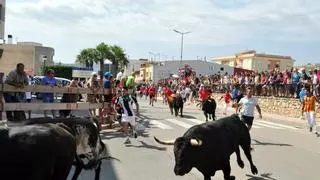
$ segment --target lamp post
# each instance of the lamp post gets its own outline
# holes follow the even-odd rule
[[[181,52],[180,59],[182,63],[183,55],[183,42],[184,38],[183,40],[185,34],[188,34],[192,32],[187,31],[189,32],[182,32],[174,29],[173,31],[179,34],[181,34]]]
[[[48,59],[46,55],[44,55],[43,57],[42,55],[43,67],[43,74],[47,73],[45,72],[46,68],[45,70],[46,66],[47,59]]]

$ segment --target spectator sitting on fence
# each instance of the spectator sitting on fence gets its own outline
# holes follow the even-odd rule
[[[79,98],[78,94],[70,94],[64,93],[61,100],[61,103],[78,103],[76,102],[80,99]],[[73,111],[71,110],[61,110],[59,111],[60,117],[62,117],[73,116],[71,112]],[[78,88],[78,82],[76,78],[75,77],[67,87]]]
[[[24,70],[24,64],[20,63],[18,63],[15,69],[9,73],[4,83],[13,86],[17,88],[23,88],[28,85],[28,78],[25,73]],[[4,98],[6,103],[12,103],[25,102],[25,93],[23,92],[6,92],[8,93],[4,93]],[[25,112],[23,111],[8,111],[6,112],[7,120],[10,121],[19,121],[24,120],[26,119]]]
[[[55,71],[51,69],[50,69],[46,72],[46,76],[42,79],[41,84],[41,85],[48,86],[52,87],[57,86],[57,82],[55,76]],[[54,93],[41,93],[41,95],[43,103],[53,103],[54,101]],[[53,109],[52,112],[53,118],[57,117],[56,116],[55,112]],[[47,112],[48,111],[44,110],[44,116],[47,117]]]

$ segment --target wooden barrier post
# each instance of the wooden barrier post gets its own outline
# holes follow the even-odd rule
[[[4,102],[3,95],[3,86],[2,87],[1,85],[0,96],[0,104],[1,108],[0,109],[0,120],[4,120],[2,118],[3,107],[4,103],[3,100]],[[4,73],[0,73],[0,84],[3,85],[4,81],[3,83],[3,81]]]

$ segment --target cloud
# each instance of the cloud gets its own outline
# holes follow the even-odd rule
[[[223,46],[243,43],[254,40],[265,41],[292,42],[296,43],[310,41],[320,41],[319,31],[320,27],[320,2],[312,0],[203,0],[134,0],[57,0],[25,1],[9,0],[7,4],[7,30],[24,39],[34,39],[55,47],[58,56],[71,58],[75,56],[80,49],[102,41],[124,44],[145,43],[160,43],[176,44],[180,37],[171,30],[178,29],[182,31],[193,31],[186,36],[186,43],[194,45],[208,45]],[[65,50],[72,45],[72,51]]]

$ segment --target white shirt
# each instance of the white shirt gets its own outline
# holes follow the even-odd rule
[[[116,80],[121,80],[121,79],[123,75],[123,73],[121,72],[119,72],[116,77]]]
[[[249,100],[247,97],[243,97],[240,101],[239,104],[242,104],[243,108],[242,106],[242,115],[248,116],[250,117],[254,117],[254,109],[258,103],[257,99],[256,99],[253,97],[252,96]]]

